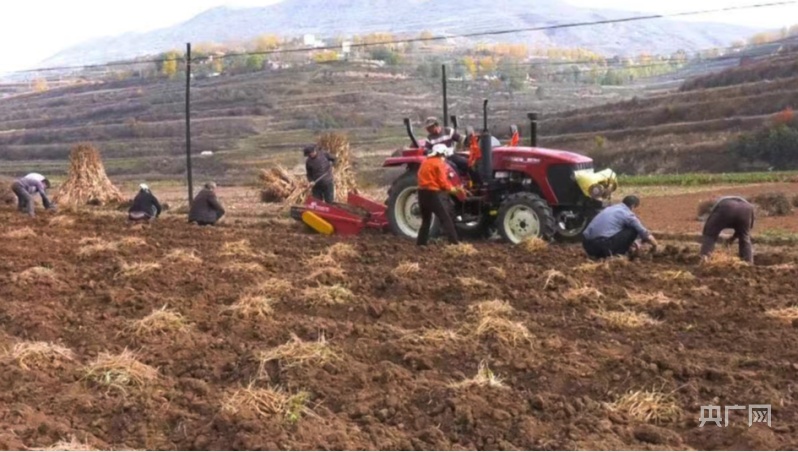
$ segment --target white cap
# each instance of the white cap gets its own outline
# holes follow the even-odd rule
[[[441,144],[438,144],[433,146],[429,154],[431,156],[442,155],[446,155],[448,151],[448,149],[445,145]]]
[[[141,185],[140,183],[140,189],[145,191],[149,191],[149,188],[147,184],[142,183]]]
[[[42,175],[38,173],[31,173],[27,175],[26,174],[25,179],[27,179],[34,180],[39,182],[43,182],[46,178]]]

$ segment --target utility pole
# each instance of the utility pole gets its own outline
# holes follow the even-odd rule
[[[188,185],[188,202],[190,206],[193,201],[193,181],[192,172],[191,149],[191,123],[190,116],[191,112],[190,105],[191,66],[191,43],[187,43],[186,54],[186,85],[185,108],[186,138],[187,179]]]

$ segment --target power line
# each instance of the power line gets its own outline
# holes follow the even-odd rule
[[[353,43],[349,47],[358,48],[439,41],[460,38],[470,38],[488,36],[495,36],[518,33],[564,29],[603,25],[658,19],[693,16],[706,14],[764,8],[797,4],[798,0],[785,0],[782,1],[699,10],[675,13],[646,15],[604,20],[550,25],[458,34],[443,36],[419,37],[368,43]],[[185,56],[176,58],[167,58],[140,60],[129,62],[114,62],[102,64],[50,67],[14,71],[8,74],[17,74],[41,72],[87,69],[154,63],[179,62],[185,61]],[[286,54],[339,49],[340,45],[290,49],[279,49],[264,51],[230,53],[215,58],[224,59],[245,56]],[[215,57],[204,57],[191,60],[196,62],[206,61]]]

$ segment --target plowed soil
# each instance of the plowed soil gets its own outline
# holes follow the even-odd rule
[[[202,229],[168,217],[148,229],[130,229],[119,216],[81,216],[70,226],[51,226],[47,214],[32,220],[3,209],[0,248],[0,364],[0,449],[42,448],[73,437],[96,448],[205,450],[256,449],[797,449],[798,443],[795,377],[798,373],[798,323],[766,312],[795,305],[796,262],[785,253],[760,256],[770,266],[718,268],[699,265],[693,248],[674,246],[635,264],[587,268],[579,247],[553,247],[534,253],[496,243],[477,243],[475,257],[448,257],[440,245],[423,250],[389,235],[365,235],[346,241],[358,254],[328,262],[318,258],[342,238],[324,238],[278,223]],[[103,386],[86,377],[85,366],[103,353],[119,354],[127,349],[158,371],[157,378],[140,385]],[[232,391],[249,386],[308,393],[305,413],[299,418],[238,405],[234,411],[222,409]],[[325,363],[259,362],[259,354],[291,341],[292,337],[315,342],[323,335],[338,358]],[[727,428],[697,427],[701,405],[773,404],[772,425],[748,427],[745,412],[734,412]],[[294,289],[274,299],[272,313],[262,318],[243,318],[228,310],[249,289],[272,279],[286,280]],[[527,328],[528,337],[477,332],[481,319],[473,307],[489,300],[504,300],[513,308],[497,316]],[[651,391],[673,400],[669,416],[647,420],[614,404],[629,391]],[[75,359],[22,364],[9,353],[22,341],[50,341],[72,349]],[[134,333],[131,324],[165,305],[186,317],[186,329],[143,336]],[[306,289],[336,282],[349,289],[354,297],[336,305],[302,296]],[[456,385],[477,375],[481,362],[487,365],[503,385],[460,387]],[[649,324],[642,326],[618,325],[605,318],[616,311],[642,314]],[[165,257],[175,249],[194,250],[202,262],[173,263]],[[24,281],[19,274],[35,266],[52,269],[53,279]],[[119,248],[87,256],[78,253],[83,245],[115,242]],[[124,264],[159,263],[161,268],[138,275],[126,275]],[[248,239],[252,253],[223,254],[224,245]],[[420,272],[406,276],[392,274],[400,263],[418,263]],[[316,269],[338,265],[345,273],[308,278]],[[251,271],[231,268],[230,263],[259,263],[263,269]],[[36,234],[26,239],[6,235],[28,227]],[[636,295],[660,295],[646,301]],[[133,236],[141,241],[118,243]]]

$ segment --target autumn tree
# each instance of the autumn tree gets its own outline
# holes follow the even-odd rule
[[[480,70],[486,73],[494,72],[497,67],[496,63],[493,57],[484,57],[479,60],[479,66]]]
[[[328,51],[322,51],[314,53],[313,57],[313,61],[317,63],[325,63],[335,61],[339,59],[338,53],[334,51]]]
[[[467,72],[471,77],[475,77],[477,73],[477,63],[472,57],[468,56],[467,56],[463,58],[463,64]]]
[[[46,79],[42,78],[38,78],[34,80],[33,85],[33,89],[37,92],[43,92],[48,90],[49,89],[49,85]]]
[[[258,71],[263,70],[265,62],[265,56],[258,54],[254,54],[248,56],[245,64],[248,71]]]
[[[159,64],[159,72],[161,75],[171,79],[174,78],[178,71],[178,61],[181,55],[176,51],[170,51],[161,55],[161,58]]]
[[[254,44],[255,51],[259,52],[263,52],[275,50],[279,48],[281,40],[277,35],[268,34],[266,35],[262,35],[256,38]]]

